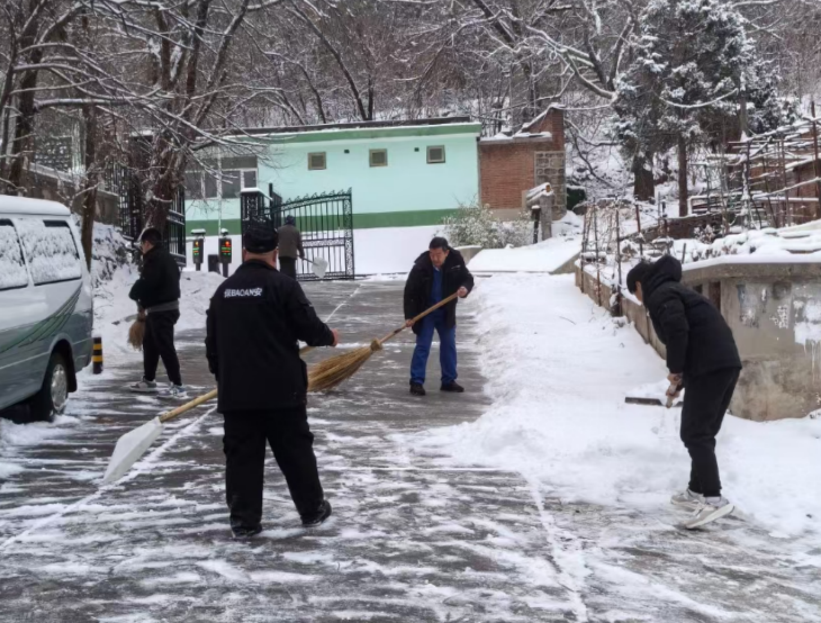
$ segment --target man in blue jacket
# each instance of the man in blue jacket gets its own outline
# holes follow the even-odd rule
[[[692,510],[695,516],[684,525],[688,528],[696,528],[730,513],[735,509],[722,495],[718,464],[715,453],[716,438],[732,398],[742,365],[732,332],[719,311],[707,298],[680,283],[682,275],[681,263],[674,256],[666,255],[653,264],[642,263],[633,268],[627,276],[628,289],[637,296],[647,309],[658,337],[666,346],[671,394],[678,395],[682,387],[686,389],[681,420],[681,438],[691,457],[691,474],[688,489],[674,496],[671,501],[674,505]]]
[[[456,299],[416,323],[412,322],[414,317],[456,292],[460,298],[466,298],[475,284],[460,252],[450,248],[445,238],[435,236],[429,246],[429,250],[418,257],[407,279],[404,295],[404,310],[407,326],[412,327],[417,337],[411,368],[410,392],[414,395],[423,396],[427,362],[430,352],[434,331],[438,332],[440,339],[441,391],[462,393],[465,389],[457,383],[457,357],[455,337],[456,317]]]

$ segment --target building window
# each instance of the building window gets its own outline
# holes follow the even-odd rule
[[[205,171],[197,170],[185,172],[185,187],[187,200],[209,199],[235,199],[240,197],[240,192],[244,189],[257,187],[257,169],[229,169],[220,171],[219,175],[212,171]]]
[[[243,172],[243,189],[250,189],[257,188],[257,170],[247,170]]]
[[[187,171],[185,174],[185,184],[186,200],[198,200],[203,198],[203,191],[202,187],[203,181],[203,176],[201,171]]]
[[[427,163],[432,164],[445,163],[445,146],[427,146]]]
[[[308,170],[326,170],[326,152],[318,152],[316,153],[308,153]]]
[[[388,157],[386,149],[372,149],[369,153],[371,167],[383,167],[388,165]]]

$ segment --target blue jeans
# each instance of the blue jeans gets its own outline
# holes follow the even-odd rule
[[[425,381],[427,361],[430,353],[434,330],[438,332],[440,340],[440,362],[442,374],[441,381],[445,384],[455,381],[457,377],[457,355],[455,337],[456,332],[454,327],[450,329],[446,329],[446,318],[443,312],[437,313],[435,312],[422,320],[421,330],[418,335],[411,365],[411,383],[423,385]]]

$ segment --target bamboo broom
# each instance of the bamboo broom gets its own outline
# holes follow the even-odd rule
[[[406,329],[408,325],[403,325],[380,339],[374,339],[369,346],[353,350],[347,353],[331,357],[313,366],[309,371],[309,392],[320,392],[332,389],[351,377],[368,361],[372,354],[382,349],[384,343],[391,339]],[[412,319],[415,323],[452,301],[458,296],[458,292],[449,296]]]
[[[145,332],[145,322],[146,316],[144,311],[140,311],[135,321],[134,321],[129,329],[128,342],[135,350],[141,350],[143,345]]]

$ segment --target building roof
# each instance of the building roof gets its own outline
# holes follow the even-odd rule
[[[437,126],[472,123],[469,116],[460,116],[458,117],[448,117],[426,118],[410,120],[401,120],[365,121],[355,122],[311,125],[245,129],[246,133],[253,135],[261,134],[311,132],[323,131],[357,129],[388,128]]]
[[[473,121],[468,117],[449,117],[394,121],[375,121],[303,126],[291,126],[247,129],[243,130],[245,136],[262,138],[267,137],[276,142],[313,142],[358,139],[365,139],[420,136],[437,136],[457,134],[473,134],[478,137],[481,132],[481,124]]]

